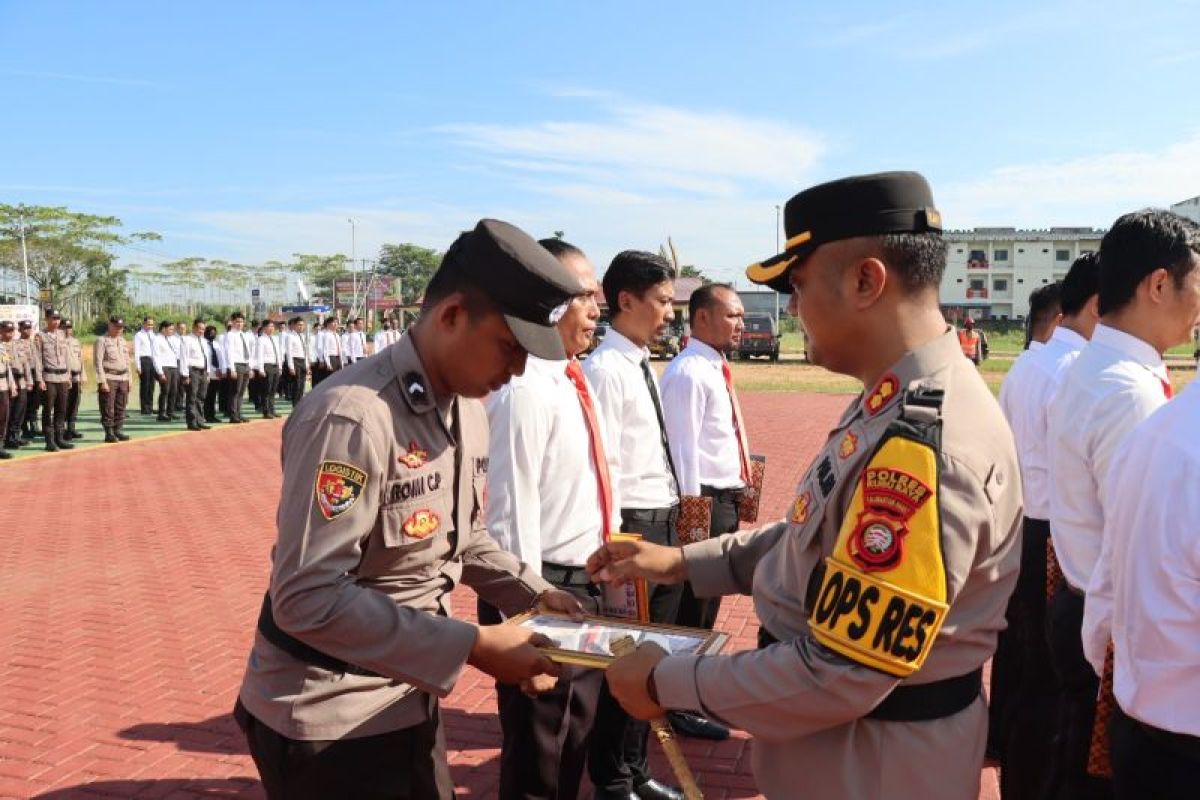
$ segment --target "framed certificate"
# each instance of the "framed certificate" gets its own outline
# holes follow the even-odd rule
[[[614,660],[611,650],[611,643],[622,636],[632,636],[636,644],[654,642],[672,655],[694,654],[699,655],[715,654],[721,651],[729,641],[729,635],[723,632],[597,616],[587,616],[581,621],[575,621],[565,614],[541,612],[534,610],[509,619],[505,623],[529,628],[548,637],[556,643],[555,647],[544,648],[546,653],[552,660],[561,663],[603,669]]]
[[[607,583],[603,585],[599,611],[602,616],[620,618],[637,622],[649,623],[648,584],[644,578],[635,578],[621,585]],[[615,532],[610,535],[610,541],[636,541],[642,539],[641,534]]]

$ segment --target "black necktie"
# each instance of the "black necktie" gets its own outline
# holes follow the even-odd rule
[[[677,488],[678,480],[666,432],[663,412],[655,381],[647,359],[643,359],[640,363],[644,378],[654,406],[660,431],[660,438],[668,468]]]

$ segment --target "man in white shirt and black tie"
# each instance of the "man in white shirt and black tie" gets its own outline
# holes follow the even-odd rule
[[[576,276],[587,291],[572,298],[556,325],[568,360],[552,361],[529,356],[525,371],[487,399],[490,434],[486,520],[489,533],[506,549],[543,576],[548,582],[575,595],[589,613],[597,613],[599,589],[590,582],[585,566],[588,555],[621,525],[611,486],[617,464],[591,400],[591,393],[576,355],[589,348],[599,314],[596,297],[599,289],[590,260],[574,246],[553,238],[539,242]],[[499,797],[569,800],[578,796],[603,675],[601,671],[565,666],[555,688],[531,698],[513,685],[497,684],[497,702],[503,735]],[[499,610],[479,600],[479,623],[492,624],[502,621]]]
[[[725,284],[707,284],[694,291],[689,301],[690,339],[684,351],[672,361],[662,376],[663,412],[680,491],[685,496],[711,497],[710,535],[729,533],[739,529],[738,502],[750,479],[750,451],[726,353],[736,347],[744,326],[744,307],[734,288]],[[697,599],[689,584],[685,582],[676,624],[712,629],[720,607],[720,598]],[[672,713],[672,726],[686,735],[715,739],[727,739],[728,729],[696,714]]]
[[[1057,392],[1050,415],[1051,536],[1063,577],[1048,607],[1048,630],[1052,658],[1061,694],[1060,748],[1053,754],[1060,798],[1112,797],[1110,781],[1086,774],[1097,695],[1108,639],[1109,591],[1100,568],[1104,521],[1099,492],[1119,445],[1132,429],[1170,398],[1172,385],[1161,353],[1189,337],[1197,312],[1188,302],[1188,288],[1200,263],[1200,226],[1170,212],[1146,209],[1120,217],[1102,239],[1100,254],[1099,324]]]
[[[993,658],[989,718],[989,750],[1000,766],[1001,797],[1042,797],[1051,779],[1048,758],[1059,721],[1059,695],[1046,638],[1046,595],[1051,483],[1049,477],[1050,442],[1048,427],[1052,400],[1064,376],[1090,338],[1098,320],[1099,263],[1097,254],[1087,253],[1076,260],[1061,283],[1056,300],[1061,313],[1045,344],[1034,350],[1033,346],[1049,325],[1051,309],[1040,310],[1047,295],[1039,295],[1038,316],[1043,317],[1044,327],[1038,327],[1030,350],[1020,356],[1001,386],[1000,405],[1012,428],[1019,455],[1025,501],[1020,573],[1007,612],[1009,628],[1000,635],[997,655]]]
[[[603,278],[602,285],[612,321],[609,333],[583,366],[594,393],[597,408],[607,430],[614,432],[617,449],[622,530],[640,534],[648,542],[673,546],[678,544],[675,527],[678,515],[679,492],[664,422],[658,381],[649,363],[648,342],[662,334],[673,319],[673,270],[664,258],[647,252],[626,251],[616,255]],[[596,798],[674,798],[682,795],[650,778],[645,755],[649,724],[629,718],[604,687],[598,707],[588,766],[589,774],[596,787]],[[682,586],[650,583],[649,602],[651,621],[673,624],[677,616]]]
[[[154,413],[154,386],[157,372],[154,366],[154,333],[155,322],[152,317],[144,317],[141,329],[134,335],[134,363],[139,375],[139,389],[140,411],[141,415],[150,415]]]
[[[230,423],[244,423],[248,421],[242,413],[243,396],[249,381],[252,354],[250,336],[244,332],[244,318],[241,312],[235,312],[230,319],[230,326],[223,339],[222,346],[225,357],[226,381],[228,388],[227,406]]]
[[[1111,553],[1111,632],[1115,665],[1114,685],[1116,705],[1111,722],[1111,752],[1114,791],[1117,800],[1174,800],[1195,795],[1200,766],[1200,593],[1196,587],[1200,574],[1200,458],[1200,381],[1194,380],[1175,400],[1160,409],[1130,433],[1116,455],[1103,490],[1105,549]],[[1200,315],[1200,276],[1192,272],[1193,302]]]
[[[285,367],[289,378],[289,391],[288,398],[294,408],[304,394],[308,370],[308,362],[307,345],[304,320],[300,317],[293,317],[289,322],[289,329],[284,340]]]
[[[269,320],[264,323],[261,336],[257,338],[256,366],[263,381],[261,395],[261,412],[264,419],[271,419],[279,417],[274,411],[282,358],[278,342],[275,337],[275,323]]]
[[[153,354],[154,368],[160,387],[157,421],[164,422],[176,419],[174,412],[175,398],[179,388],[179,349],[175,343],[174,324],[168,321],[162,321],[158,327],[158,332],[153,341]]]
[[[185,412],[188,430],[196,431],[208,429],[209,425],[205,424],[204,401],[206,397],[209,376],[213,368],[211,352],[204,337],[205,323],[204,319],[197,319],[193,322],[191,334],[184,337],[180,357],[180,372],[186,397]]]
[[[361,317],[357,317],[349,323],[346,338],[346,356],[350,364],[367,357],[366,346],[366,335],[364,330],[365,322]]]
[[[321,330],[317,333],[315,343],[315,363],[313,373],[313,383],[314,387],[334,372],[343,367],[343,347],[340,338],[337,333],[337,320],[334,316],[324,319]]]

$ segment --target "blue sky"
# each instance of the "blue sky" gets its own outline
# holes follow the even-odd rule
[[[602,268],[616,251],[629,247],[655,249],[671,235],[683,259],[720,278],[739,278],[744,265],[774,252],[775,205],[813,182],[878,169],[915,168],[929,176],[947,225],[1105,225],[1123,210],[1200,195],[1200,2],[1087,3],[863,3],[567,2],[317,3],[292,2],[110,3],[0,0],[0,64],[5,120],[0,127],[0,202],[56,205],[120,216],[130,230],[158,230],[164,240],[127,256],[144,264],[191,255],[253,263],[301,252],[350,252],[350,217],[357,220],[357,255],[371,256],[382,242],[412,241],[441,249],[482,215],[509,219],[540,237],[560,228]]]

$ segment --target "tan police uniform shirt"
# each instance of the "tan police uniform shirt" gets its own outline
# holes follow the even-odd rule
[[[80,340],[74,336],[68,336],[66,339],[68,351],[68,366],[72,379],[82,385],[86,383],[86,374],[83,368],[82,347]]]
[[[106,335],[97,338],[93,347],[93,353],[98,385],[106,385],[112,381],[130,381],[130,356],[127,343],[122,336],[111,337]]]
[[[549,585],[487,535],[483,513],[489,442],[486,414],[479,400],[435,400],[410,334],[379,357],[363,360],[325,380],[288,419],[283,433],[283,483],[270,584],[273,612],[278,627],[319,651],[388,677],[372,677],[331,671],[296,660],[257,633],[239,697],[252,715],[279,733],[295,739],[314,740],[361,737],[406,728],[428,719],[436,700],[451,691],[477,638],[475,626],[450,618],[450,592],[461,582],[509,615],[528,608]]]
[[[34,336],[33,352],[40,380],[46,383],[70,383],[69,350],[65,333],[60,329],[53,332],[45,331]]]
[[[11,342],[6,342],[0,341],[0,391],[4,392],[8,392],[16,386],[16,380],[12,370],[12,365],[13,359]]]
[[[960,713],[931,722],[880,721],[863,718],[900,683],[920,684],[964,675],[982,666],[991,657],[1017,575],[1022,498],[1015,444],[997,403],[972,363],[963,358],[953,331],[906,355],[871,389],[851,404],[799,485],[796,499],[785,521],[687,546],[684,552],[696,595],[752,594],[760,622],[780,643],[759,650],[714,657],[667,657],[655,670],[655,685],[663,706],[698,710],[756,736],[753,763],[758,786],[769,797],[959,800],[977,795],[988,718],[982,697]],[[940,513],[940,543],[946,610],[941,630],[928,648],[922,666],[904,679],[861,664],[819,642],[809,624],[819,597],[806,598],[815,568],[829,557],[845,556],[838,537],[864,517],[848,513],[859,486],[867,487],[864,472],[889,424],[900,416],[902,390],[919,386],[943,390],[941,445],[937,465],[935,521]],[[899,535],[899,559],[913,559],[921,530]],[[917,645],[907,622],[895,634],[896,644]],[[884,582],[893,574],[885,567],[869,574]],[[825,594],[819,574],[812,588]],[[872,608],[876,619],[887,616]]]
[[[22,387],[28,389],[39,379],[37,365],[33,352],[32,337],[28,339],[16,338],[10,342],[13,360],[12,367],[14,373],[20,373],[20,379],[22,383]]]

